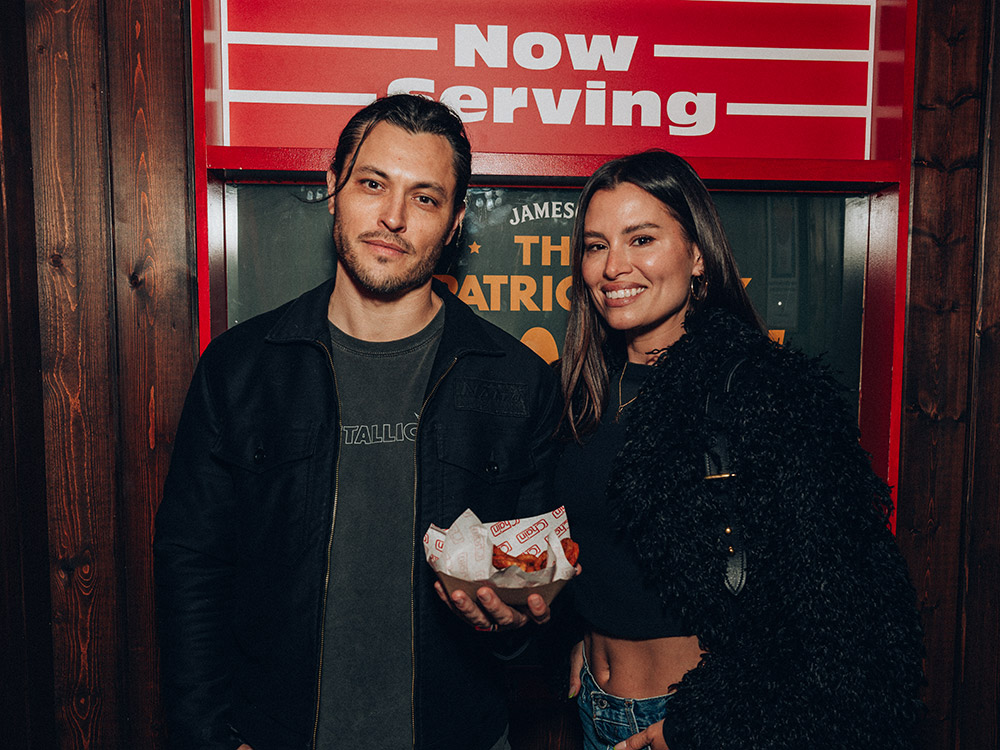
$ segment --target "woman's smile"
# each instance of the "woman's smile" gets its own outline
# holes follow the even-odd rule
[[[704,267],[700,250],[686,235],[682,227],[663,203],[646,191],[630,183],[622,183],[612,189],[595,191],[587,209],[584,222],[584,251],[582,261],[582,275],[598,311],[611,328],[624,332],[630,348],[645,351],[667,347],[681,336],[684,317],[688,308],[692,276],[704,274]]]

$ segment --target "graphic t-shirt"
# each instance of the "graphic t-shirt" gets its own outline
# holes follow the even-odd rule
[[[411,337],[391,342],[368,342],[354,339],[331,325],[332,353],[340,416],[340,446],[332,499],[334,511],[326,602],[317,746],[319,750],[411,747],[412,741],[411,695],[412,685],[412,593],[411,572],[414,561],[417,421],[444,324],[444,306],[426,328]]]

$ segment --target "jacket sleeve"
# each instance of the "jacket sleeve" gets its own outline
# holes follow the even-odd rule
[[[530,446],[530,453],[534,468],[526,477],[520,488],[516,517],[521,518],[537,515],[553,510],[554,497],[553,482],[555,466],[558,455],[558,446],[553,437],[561,410],[560,392],[553,372],[545,366],[541,373],[535,392],[533,416],[534,420]],[[518,658],[526,649],[534,631],[533,627],[525,627],[514,631],[498,632],[490,636],[490,649],[497,658],[508,661]]]
[[[721,571],[714,574],[729,612],[701,665],[686,676],[669,706],[663,733],[670,750],[830,747],[908,748],[919,707],[918,694],[921,677],[921,635],[913,590],[901,555],[886,524],[891,501],[888,488],[874,473],[857,440],[857,430],[837,394],[815,382],[789,382],[780,402],[764,397],[758,416],[750,406],[738,444],[737,471],[748,477],[742,509],[747,520],[748,576],[745,590],[736,598],[723,589]]]
[[[558,455],[558,445],[553,436],[560,416],[562,404],[559,387],[552,369],[542,366],[538,380],[534,403],[534,423],[530,445],[530,454],[535,470],[528,475],[520,489],[517,517],[526,517],[547,512],[553,509],[554,496],[553,485],[555,466]]]
[[[160,508],[157,513],[154,543],[154,567],[161,654],[162,684],[170,747],[189,750],[231,750],[242,743],[229,721],[232,679],[230,621],[232,613],[231,600],[235,570],[234,494],[230,480],[223,468],[213,460],[211,452],[220,431],[220,418],[211,393],[206,364],[210,351],[200,361],[184,405]]]

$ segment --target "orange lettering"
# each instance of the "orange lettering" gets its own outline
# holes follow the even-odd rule
[[[547,312],[552,310],[552,277],[548,275],[542,277],[542,310]]]
[[[553,245],[549,236],[542,237],[542,265],[550,266],[553,252],[558,251],[560,255],[560,265],[565,266],[570,266],[570,240],[569,236],[561,236],[559,245]]]
[[[508,277],[503,275],[484,275],[482,278],[483,283],[490,287],[489,311],[497,311],[501,310],[500,292],[501,287],[508,282]]]
[[[534,277],[523,275],[511,276],[510,285],[510,311],[520,311],[522,303],[526,310],[537,312],[539,309],[538,305],[531,299],[535,292],[537,287]]]
[[[478,280],[475,275],[471,274],[464,277],[461,289],[457,294],[458,298],[470,306],[475,306],[478,310],[483,311],[489,310],[486,299]]]
[[[514,242],[520,244],[522,247],[522,265],[529,266],[530,264],[530,250],[533,245],[539,241],[539,236],[523,236],[519,235],[514,237]]]
[[[568,296],[568,292],[572,284],[572,277],[568,276],[559,283],[556,288],[556,299],[558,303],[563,309],[568,311],[570,308],[570,301]]]

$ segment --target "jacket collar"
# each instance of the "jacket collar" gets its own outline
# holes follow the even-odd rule
[[[268,332],[265,339],[268,343],[317,342],[329,341],[329,335],[326,324],[329,299],[334,287],[334,276],[323,283],[286,304],[277,321]]]
[[[502,356],[504,352],[496,331],[449,291],[446,285],[436,279],[432,279],[432,290],[443,300],[445,307],[445,324],[435,366],[472,353],[490,356]],[[265,340],[272,343],[325,343],[329,341],[327,322],[328,303],[335,285],[335,276],[288,303],[277,321],[271,328]]]

